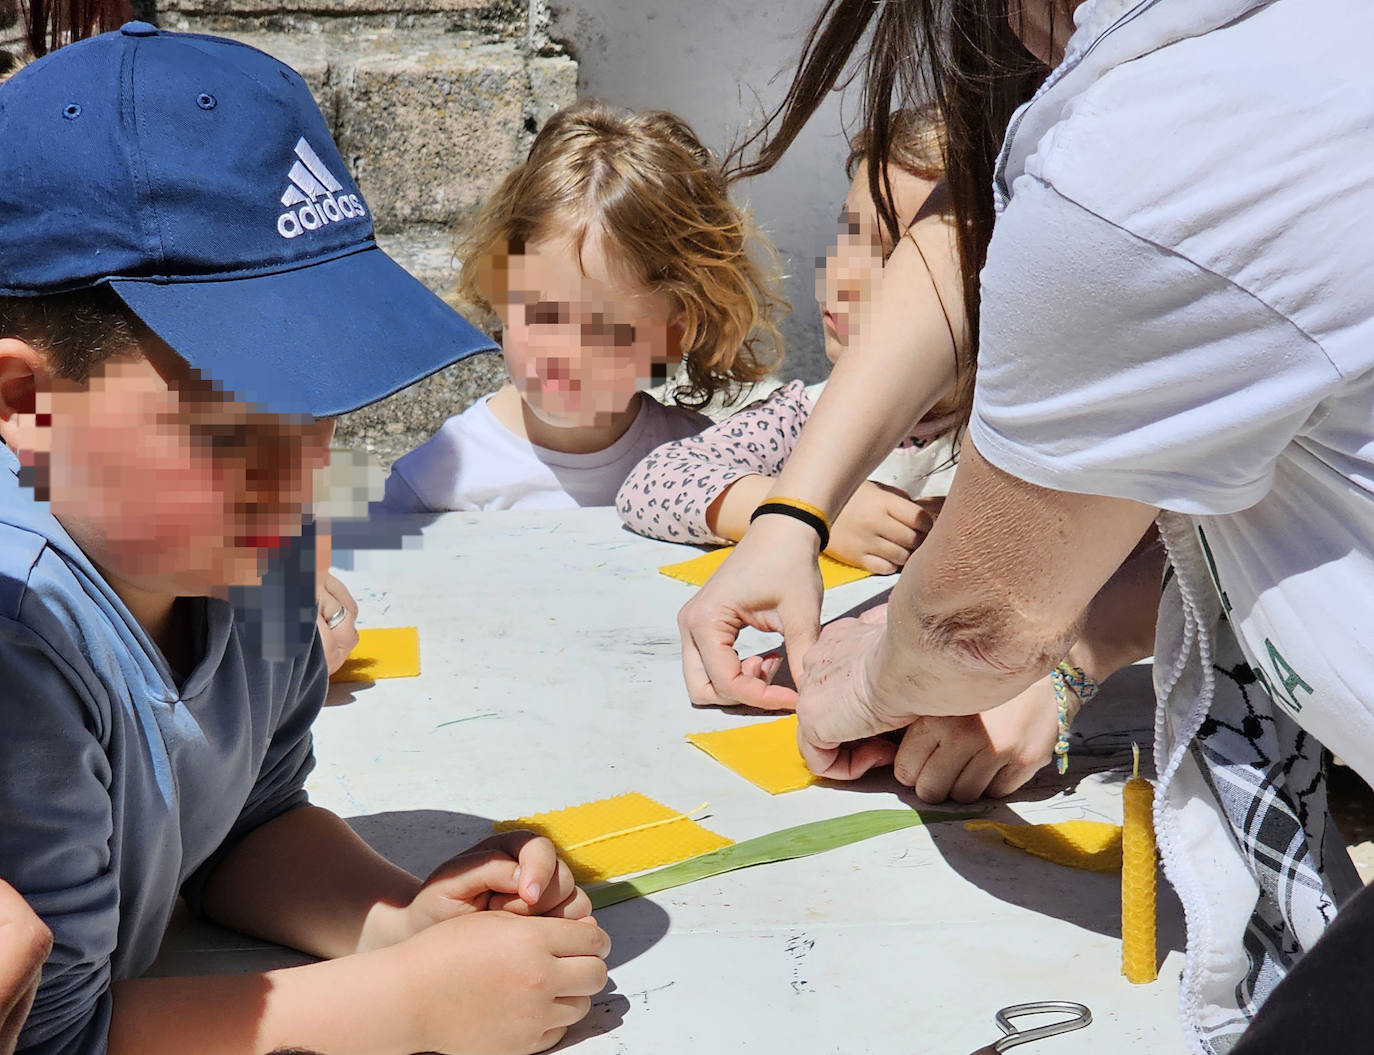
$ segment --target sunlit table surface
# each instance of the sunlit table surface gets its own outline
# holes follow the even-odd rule
[[[675,615],[693,590],[656,570],[698,551],[633,536],[608,507],[560,512],[449,514],[414,524],[403,547],[339,554],[340,573],[360,603],[360,626],[418,626],[423,670],[419,677],[334,688],[316,727],[317,766],[308,783],[312,801],[337,811],[380,851],[419,874],[491,831],[493,822],[636,791],[683,811],[708,801],[706,827],[738,841],[815,819],[916,802],[887,773],[771,797],[684,741],[685,734],[769,719],[765,716],[692,709],[683,690]],[[813,857],[738,871],[604,909],[597,916],[614,941],[609,986],[559,1050],[656,1055],[725,1051],[806,1055],[970,1055],[1000,1038],[993,1014],[1006,1005],[1046,999],[1082,1001],[1094,1014],[1091,1027],[1019,1047],[1027,1055],[1178,1052],[1184,1048],[1176,1011],[1182,944],[1181,910],[1161,878],[1160,977],[1153,985],[1131,986],[1119,974],[1119,877],[1064,869],[952,822],[899,831]],[[1009,801],[980,803],[990,819],[1037,822],[1084,818],[1118,822],[1132,739],[1148,749],[1153,708],[1146,664],[1113,678],[1079,719],[1067,777],[1049,767]],[[299,956],[188,919],[175,919],[154,973],[240,972],[301,961]],[[826,619],[856,608],[896,580],[872,578],[827,592]],[[760,652],[778,639],[747,630],[740,653]]]

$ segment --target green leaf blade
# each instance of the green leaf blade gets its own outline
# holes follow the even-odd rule
[[[970,819],[981,815],[982,811],[966,812],[933,811],[928,817],[913,809],[883,809],[866,811],[809,823],[771,833],[673,864],[630,879],[602,885],[588,891],[594,909],[599,909],[637,897],[748,867],[809,856],[899,830],[931,823]]]

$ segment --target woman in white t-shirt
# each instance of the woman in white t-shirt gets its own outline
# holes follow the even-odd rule
[[[1325,805],[1323,744],[1371,781],[1374,769],[1374,399],[1374,81],[1365,56],[1374,10],[1352,0],[1105,0],[1011,4],[989,0],[950,36],[964,50],[1009,26],[1054,69],[1033,100],[1013,115],[992,178],[997,216],[982,272],[978,378],[970,427],[948,504],[894,590],[887,620],[836,622],[817,638],[818,588],[803,571],[815,556],[816,532],[786,515],[762,517],[684,615],[684,667],[694,699],[747,698],[761,689],[760,671],[738,662],[718,628],[777,622],[799,664],[802,748],[816,771],[843,779],[891,756],[892,746],[874,735],[931,714],[967,714],[997,705],[1057,664],[1093,596],[1156,517],[1170,553],[1156,648],[1158,832],[1165,867],[1188,913],[1189,945],[1180,998],[1192,1050],[1223,1052],[1358,882]],[[872,437],[847,423],[833,378],[774,493],[832,511],[862,476]],[[868,98],[886,101],[895,82],[910,84],[944,27],[931,25],[933,1],[881,5]],[[936,66],[932,80],[951,126],[994,135],[997,80]],[[870,17],[866,0],[835,0],[824,12],[834,26]],[[895,67],[893,41],[907,41],[909,69]],[[804,121],[809,97],[794,91],[791,101]],[[823,32],[802,69],[826,54]]]

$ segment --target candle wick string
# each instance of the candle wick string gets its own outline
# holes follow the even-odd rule
[[[695,819],[693,815],[698,814],[709,806],[709,802],[705,802],[688,811],[638,825],[601,834],[575,843],[562,846],[564,852],[570,852],[593,844],[686,820],[691,821]]]

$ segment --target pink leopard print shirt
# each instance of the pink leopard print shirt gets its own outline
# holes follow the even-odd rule
[[[663,444],[646,456],[630,473],[616,495],[616,507],[626,525],[637,533],[664,541],[718,545],[730,541],[712,533],[706,522],[706,512],[711,503],[734,481],[748,475],[777,476],[793,450],[813,407],[804,382],[796,379],[697,435]],[[950,430],[952,418],[920,423],[899,449],[920,448]]]

